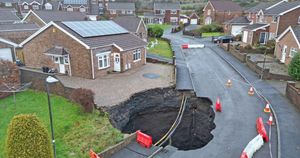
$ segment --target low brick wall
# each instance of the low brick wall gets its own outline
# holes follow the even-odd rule
[[[31,88],[35,90],[44,91],[46,91],[46,83],[45,81],[48,76],[51,76],[55,78],[55,76],[54,74],[44,73],[40,71],[36,70],[33,70],[25,68],[20,68],[20,71],[21,83],[27,83],[32,82]],[[75,89],[67,87],[66,87],[60,82],[55,83],[49,84],[50,92],[54,94],[62,96],[70,99],[69,97],[73,90]]]
[[[183,35],[189,36],[193,36],[197,38],[201,38],[203,36],[201,34],[195,31],[189,31],[183,30]]]
[[[233,45],[227,44],[220,44],[220,47],[227,51],[240,61],[244,63],[246,62],[246,60],[247,54],[245,53],[241,53],[232,46]]]
[[[296,88],[295,86],[295,82],[291,81],[288,81],[287,84],[286,91],[286,95],[289,100],[295,105],[296,105],[296,107],[300,109],[300,89]]]
[[[111,156],[119,151],[128,145],[132,142],[135,141],[136,137],[136,133],[134,133],[130,135],[121,142],[111,147],[110,147],[97,155],[101,158],[107,158],[111,157]]]

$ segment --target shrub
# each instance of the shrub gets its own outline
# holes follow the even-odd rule
[[[16,158],[18,157],[23,158],[53,158],[52,151],[50,140],[47,130],[37,117],[36,115],[27,114],[25,115],[21,114],[14,117],[11,121],[8,128],[7,142],[6,146],[7,150],[7,158]]]
[[[17,65],[11,62],[6,60],[1,60],[0,58],[0,85],[5,84],[11,86],[9,87],[15,86],[20,84],[20,82],[19,69]],[[0,92],[0,99],[8,96],[12,93],[4,93]]]
[[[82,88],[78,88],[73,91],[70,96],[71,100],[79,104],[82,108],[84,112],[91,113],[93,111],[94,107],[94,92],[91,90]]]
[[[293,57],[291,62],[288,68],[288,72],[290,76],[294,79],[298,81],[300,80],[300,53],[295,53],[297,54]]]
[[[251,50],[252,48],[253,47],[249,44],[243,48],[247,49],[245,50]]]
[[[223,32],[223,27],[221,25],[215,24],[211,24],[209,25],[205,25],[200,28],[199,31],[201,33],[216,32]]]
[[[159,38],[163,35],[164,31],[161,27],[157,26],[152,27],[148,28],[148,35],[151,37]]]
[[[236,41],[241,41],[242,39],[242,35],[238,34],[240,35],[236,35],[235,38]]]

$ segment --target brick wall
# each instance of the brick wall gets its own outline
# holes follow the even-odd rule
[[[277,59],[280,60],[282,56],[282,50],[284,45],[288,46],[287,47],[286,52],[286,56],[285,65],[288,65],[292,59],[293,58],[289,57],[290,52],[291,48],[295,48],[298,49],[298,45],[294,37],[291,32],[288,32],[285,36],[284,35],[280,41],[276,43],[276,46],[275,53],[274,53]]]
[[[43,32],[24,45],[22,50],[24,57],[24,61],[26,66],[34,68],[40,68],[44,66],[49,66],[47,65],[43,65],[41,60],[46,56],[44,53],[51,48],[55,46],[61,46],[65,48],[68,52],[70,57],[70,62],[71,66],[72,76],[87,78],[92,78],[91,57],[90,51],[73,39],[55,27],[53,26],[47,29]]]
[[[213,21],[214,22],[215,22],[219,24],[223,24],[224,22],[232,19],[236,17],[242,16],[242,12],[217,12],[215,13],[215,17]]]
[[[295,82],[289,81],[288,83],[287,81],[286,94],[287,98],[295,105],[296,105],[296,107],[300,109],[300,91],[299,89],[295,87]]]
[[[127,52],[122,52],[121,57],[121,67],[122,71],[126,71],[126,66],[128,70],[131,69],[139,68],[140,67],[145,64],[146,64],[146,49],[144,48],[137,48],[141,50],[141,60],[135,61],[133,61],[133,51],[137,49],[126,51]],[[130,67],[129,69],[129,65],[130,63]],[[127,67],[126,65],[127,63]]]
[[[178,20],[176,24],[179,24],[180,16],[180,10],[178,10],[177,9],[176,14],[171,14],[171,10],[166,10],[165,13],[164,18],[164,22],[167,23],[171,23],[171,17],[176,17]]]
[[[299,8],[295,10],[285,14],[281,16],[280,17],[278,29],[277,35],[279,35],[286,30],[289,26],[298,25],[298,19],[300,15],[300,8]]]
[[[137,35],[144,40],[147,40],[148,39],[147,30],[147,29],[143,23],[144,22],[142,22],[137,31]]]
[[[203,22],[205,25],[205,20],[207,17],[211,17],[212,18],[212,22],[214,22],[215,18],[215,11],[213,11],[213,8],[210,3],[206,6],[206,7],[203,14],[204,16],[204,22]],[[209,16],[208,11],[211,10],[211,14]]]
[[[44,21],[42,21],[37,17],[31,13],[30,14],[25,20],[26,22],[30,23],[34,23],[41,27],[45,26],[46,25],[42,22]]]
[[[93,50],[93,54],[94,68],[95,75],[96,79],[98,77],[102,77],[108,74],[108,72],[110,72],[114,70],[114,58],[113,53],[115,52],[119,52],[119,50],[115,49],[114,50],[112,46],[107,47],[101,48],[100,48]],[[98,66],[98,60],[97,53],[106,52],[108,51],[112,53],[108,55],[110,60],[110,67],[106,68],[107,69],[102,69],[100,70]]]

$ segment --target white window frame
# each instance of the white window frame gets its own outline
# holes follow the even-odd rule
[[[209,9],[208,8],[207,15],[211,15],[211,9]]]
[[[165,10],[160,10],[161,15],[164,15],[165,14]]]
[[[5,2],[5,7],[12,7],[12,3],[10,2]]]
[[[69,6],[66,7],[66,10],[70,12],[73,12],[73,7],[69,5]]]
[[[296,53],[298,53],[298,50],[295,48],[291,47],[290,50],[289,57],[293,58]]]
[[[127,10],[127,14],[131,14],[129,15],[133,14],[133,10]]]
[[[52,10],[53,9],[51,4],[50,3],[46,3],[45,6],[45,10]]]
[[[125,10],[121,10],[121,14],[126,14],[126,11]]]
[[[59,64],[57,63],[61,63],[60,62],[59,56],[53,56],[53,59],[54,63]]]
[[[84,6],[80,6],[79,11],[82,12],[86,12],[86,8]]]
[[[35,10],[39,10],[40,9],[39,5],[35,4],[32,4],[32,9]]]
[[[172,23],[178,22],[178,18],[176,17],[170,17],[170,22],[174,22]]]
[[[136,62],[141,60],[141,49],[136,49],[138,50],[134,50],[133,53],[133,61]]]
[[[272,22],[275,23],[277,22],[278,18],[277,16],[272,16]]]
[[[23,7],[26,11],[27,10],[29,9],[29,5],[28,4],[24,4]]]
[[[106,52],[97,54],[96,55],[98,63],[98,68],[99,70],[109,68],[110,66],[110,52]],[[105,59],[106,61],[106,66],[105,63]]]
[[[172,15],[177,14],[177,10],[171,10],[171,14],[174,14]]]
[[[110,14],[116,14],[116,10],[110,10]]]
[[[64,63],[65,65],[69,65],[69,55],[65,55],[64,58]]]

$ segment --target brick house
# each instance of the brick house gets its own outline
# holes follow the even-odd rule
[[[128,15],[131,16],[135,15],[136,10],[135,5],[135,3],[123,2],[108,2],[107,5],[106,11],[105,13],[108,17],[113,18],[119,16],[124,16]]]
[[[44,4],[44,0],[19,0],[18,5],[20,12],[21,13],[26,13],[30,11],[31,10],[42,10]]]
[[[21,23],[17,24],[0,24],[0,59],[8,60],[11,61],[15,61],[17,58],[15,54],[16,54],[16,50],[21,42],[27,38],[35,32],[38,31],[39,27],[37,25],[33,24],[28,24]]]
[[[236,17],[241,16],[243,15],[243,11],[241,7],[237,4],[230,0],[209,0],[203,10],[204,20],[204,24],[208,24],[215,23],[222,24],[226,21],[230,20]]]
[[[146,63],[146,48],[147,43],[142,40],[137,36],[133,35],[123,28],[112,21],[82,21],[80,22],[51,22],[46,25],[37,32],[28,38],[20,44],[24,57],[24,62],[26,67],[37,68],[45,67],[55,68],[58,73],[65,74],[72,76],[94,79],[105,75],[110,72],[123,72],[131,69],[140,67]],[[91,28],[88,30],[85,28]]]
[[[268,37],[268,33],[270,29],[270,25],[268,24],[264,24],[254,23],[256,24],[249,25],[245,27],[243,27],[242,32],[243,32],[242,37],[242,42],[249,45],[262,44],[266,44]]]
[[[229,35],[234,35],[232,36],[241,35],[242,33],[242,31],[243,27],[247,26],[251,23],[250,22],[247,17],[243,16],[239,17],[237,17],[228,21],[224,23],[224,32]]]
[[[112,20],[116,23],[129,31],[135,35],[139,37],[145,41],[147,41],[147,28],[144,22],[141,18],[133,16],[121,16],[123,17],[118,17]]]
[[[60,3],[60,7],[62,11],[75,12],[79,12],[86,13],[90,20],[97,20],[98,17],[100,13],[100,8],[99,4],[100,4],[98,0],[63,0],[61,4]]]
[[[169,23],[174,25],[178,25],[180,20],[180,10],[181,12],[180,4],[178,3],[154,3],[154,14],[160,16],[158,15],[162,15],[164,16],[163,23]]]
[[[0,0],[0,8],[16,8],[17,6],[17,2],[19,1],[15,0]]]
[[[72,12],[58,11],[54,11],[44,10],[36,11],[30,10],[25,16],[22,20],[22,22],[33,23],[34,23],[41,27],[45,26],[48,23],[52,21],[83,21],[87,19],[85,13],[77,12]]]
[[[276,45],[274,54],[275,56],[280,62],[285,64],[288,65],[293,57],[294,57],[294,55],[300,51],[300,26],[295,26],[291,27],[290,25],[276,40]]]
[[[49,10],[56,11],[61,10],[61,5],[62,7],[61,1],[55,1],[47,0],[49,1],[45,2],[43,9],[44,10]]]
[[[20,21],[20,19],[16,14],[17,11],[15,9],[11,8],[0,8],[0,24],[4,24],[18,22]]]

